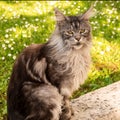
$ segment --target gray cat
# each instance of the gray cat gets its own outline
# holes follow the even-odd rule
[[[83,84],[87,76],[91,60],[90,53],[90,49],[92,44],[91,37],[91,28],[89,24],[89,19],[93,14],[92,7],[82,15],[74,16],[66,16],[57,9],[55,9],[56,21],[56,27],[54,32],[48,42],[44,44],[35,44],[28,47],[24,49],[24,50],[19,56],[16,61],[14,65],[13,70],[9,84],[8,89],[7,96],[8,116],[8,120],[70,120],[73,112],[69,102],[69,99],[74,91],[78,89],[81,84]]]

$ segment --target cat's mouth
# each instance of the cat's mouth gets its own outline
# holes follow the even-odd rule
[[[79,49],[83,47],[83,46],[84,45],[79,42],[77,42],[77,43],[73,45],[74,50],[75,49]]]
[[[81,43],[79,42],[77,42],[76,45],[77,46],[81,45]]]

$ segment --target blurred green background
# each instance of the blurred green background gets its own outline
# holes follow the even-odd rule
[[[43,43],[47,41],[50,35],[53,31],[55,27],[55,20],[53,8],[56,7],[60,9],[64,14],[69,15],[73,15],[80,14],[87,10],[94,1],[16,1],[10,2],[4,1],[0,1],[0,120],[4,120],[7,112],[6,109],[6,91],[9,78],[11,73],[12,67],[17,55],[21,52],[23,48],[33,43]],[[93,46],[91,52],[92,58],[93,64],[92,62],[90,73],[89,71],[89,76],[85,83],[79,90],[75,92],[72,98],[75,98],[81,95],[94,90],[112,83],[116,81],[120,80],[120,1],[98,1],[95,6],[95,11],[97,11],[97,15],[90,20],[93,32]]]

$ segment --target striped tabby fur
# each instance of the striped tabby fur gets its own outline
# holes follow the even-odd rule
[[[7,95],[8,116],[8,120],[70,120],[72,113],[72,111],[69,103],[69,99],[74,91],[78,89],[81,84],[83,84],[87,76],[91,60],[90,53],[91,43],[92,45],[91,36],[91,28],[89,24],[89,17],[92,13],[92,8],[91,8],[82,15],[78,16],[66,16],[62,14],[59,10],[55,9],[56,21],[56,28],[48,42],[44,44],[35,44],[28,47],[24,49],[15,62],[9,84],[8,89]]]

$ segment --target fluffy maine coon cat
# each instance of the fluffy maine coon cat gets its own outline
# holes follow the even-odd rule
[[[71,120],[72,111],[69,103],[69,99],[73,92],[78,89],[81,84],[83,84],[87,76],[91,60],[90,53],[91,43],[92,45],[91,36],[91,28],[89,24],[89,19],[93,14],[92,7],[82,15],[74,16],[66,16],[62,14],[59,10],[55,9],[56,21],[56,28],[48,42],[44,44],[35,44],[28,47],[24,49],[17,59],[14,65],[11,77],[8,88],[7,96],[8,116],[8,120]]]

